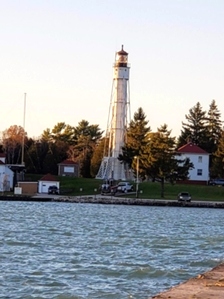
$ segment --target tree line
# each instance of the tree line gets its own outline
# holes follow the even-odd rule
[[[194,166],[188,161],[182,161],[182,165],[176,157],[177,149],[188,142],[192,142],[199,146],[210,154],[210,159],[209,168],[211,177],[224,177],[224,170],[223,166],[224,156],[224,137],[223,122],[221,119],[221,114],[216,104],[215,100],[212,100],[208,112],[204,110],[199,102],[189,110],[189,113],[185,115],[185,121],[183,121],[180,136],[176,137],[171,137],[171,131],[166,124],[161,125],[156,132],[152,132],[147,119],[146,115],[141,107],[135,112],[133,118],[128,125],[125,144],[119,157],[120,163],[125,163],[134,170],[136,169],[136,156],[139,160],[139,173],[142,178],[149,177],[153,179],[157,177],[164,179],[174,180],[178,178],[186,178],[188,174],[188,170]],[[88,178],[96,176],[102,159],[105,154],[105,146],[108,146],[108,136],[103,136],[104,132],[100,129],[99,125],[92,125],[86,120],[81,120],[76,127],[67,124],[63,122],[56,124],[53,129],[46,128],[38,139],[28,137],[27,134],[21,126],[14,125],[2,132],[2,136],[0,144],[0,152],[6,153],[6,162],[9,164],[16,164],[21,163],[22,147],[24,143],[24,160],[27,173],[43,174],[48,173],[57,174],[58,170],[58,164],[66,159],[79,163],[79,176]]]

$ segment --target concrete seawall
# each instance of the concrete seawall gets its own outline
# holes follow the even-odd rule
[[[218,299],[224,299],[224,263],[223,263],[209,271],[199,275],[198,276],[176,286],[155,296],[148,298],[151,299],[213,299],[211,298]]]

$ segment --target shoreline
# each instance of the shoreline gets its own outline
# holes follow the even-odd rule
[[[195,201],[187,202],[179,202],[176,200],[154,199],[130,198],[125,197],[105,196],[100,195],[78,196],[59,196],[61,195],[56,196],[42,195],[39,194],[34,196],[0,196],[0,201],[9,201],[44,202],[53,202],[76,203],[80,203],[101,204],[105,204],[128,205],[149,206],[172,207],[186,207],[191,208],[189,207],[198,208],[213,208],[224,209],[224,202]]]
[[[184,202],[179,202],[176,200],[153,199],[130,198],[115,197],[109,196],[101,196],[97,195],[95,196],[90,196],[68,197],[64,197],[54,198],[53,201],[58,202],[82,203],[103,204],[107,204],[128,205],[149,206],[180,207],[184,207],[205,208],[219,208],[223,209],[224,207],[224,202],[206,202],[202,201]]]
[[[194,298],[201,299],[208,299],[212,298],[219,299],[224,299],[224,263],[219,264],[219,265],[208,271],[198,275],[197,276],[175,286],[154,296],[148,299],[172,299],[170,298],[177,299],[179,298],[184,299]]]

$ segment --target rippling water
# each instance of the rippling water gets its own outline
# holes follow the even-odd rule
[[[115,299],[131,298],[136,299],[145,299],[161,291],[213,267],[223,260],[224,255],[223,210],[161,207],[152,207],[86,204],[53,203],[0,202],[0,217],[1,221],[0,240],[0,298],[21,299],[35,298],[76,299],[92,299],[96,298]]]

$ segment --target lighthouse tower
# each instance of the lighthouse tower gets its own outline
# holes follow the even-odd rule
[[[109,139],[109,144],[108,153],[104,156],[96,178],[101,179],[115,179],[113,180],[127,179],[127,172],[125,168],[125,165],[118,160],[119,154],[122,154],[122,148],[124,145],[127,126],[127,115],[129,111],[130,106],[129,95],[129,72],[130,68],[128,64],[128,53],[124,50],[122,44],[122,49],[118,52],[116,54],[115,62],[113,68],[113,82],[111,98],[109,114],[108,118],[107,135]]]

